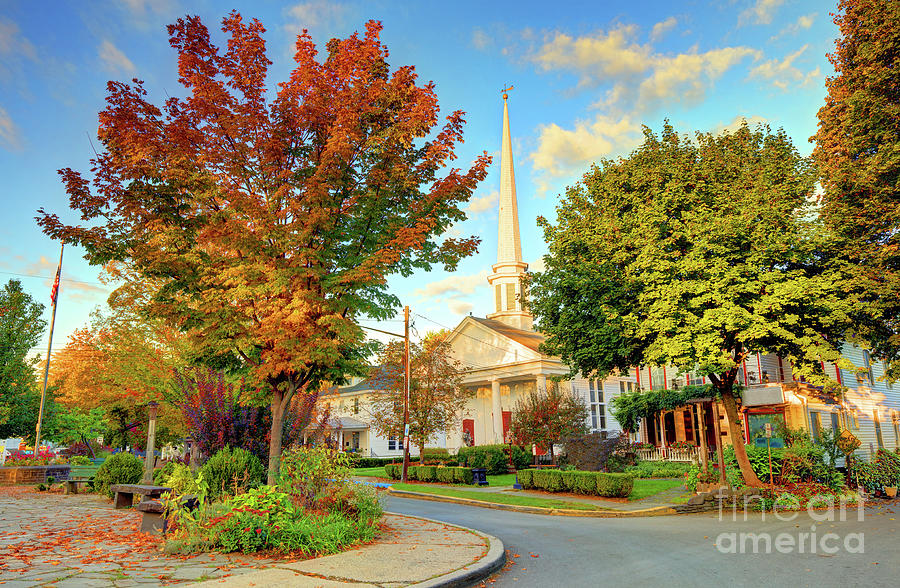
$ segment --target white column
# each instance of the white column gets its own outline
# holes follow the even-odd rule
[[[343,451],[344,445],[343,440],[344,442],[343,433],[343,429],[340,429],[338,433],[338,449],[339,451]]]
[[[496,379],[491,381],[492,389],[491,401],[492,403],[492,418],[494,438],[494,443],[503,443],[502,435],[503,431],[502,422],[502,412],[500,400],[500,381]]]
[[[542,374],[537,374],[537,382],[538,392],[547,392],[547,380],[546,375]]]

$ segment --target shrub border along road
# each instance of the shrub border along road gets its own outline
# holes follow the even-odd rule
[[[492,509],[513,511],[534,514],[562,516],[590,517],[601,518],[619,518],[674,515],[680,514],[674,508],[665,506],[636,510],[584,510],[553,508],[545,508],[505,504],[467,498],[461,498],[404,490],[397,490],[391,487],[385,491],[390,495],[402,498],[408,498],[460,504]]]

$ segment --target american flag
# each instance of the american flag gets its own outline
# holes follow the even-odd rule
[[[52,285],[51,298],[52,303],[55,307],[56,304],[59,286],[61,270],[61,264],[57,270],[55,280],[53,286]]]

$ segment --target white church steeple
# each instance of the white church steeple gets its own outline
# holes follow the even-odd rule
[[[533,326],[533,316],[523,309],[523,278],[528,266],[522,259],[515,181],[507,101],[509,87],[503,91],[503,124],[501,154],[498,241],[498,252],[497,263],[492,266],[493,273],[487,278],[494,294],[495,302],[495,312],[487,315],[487,319],[493,319],[520,329],[531,330]]]

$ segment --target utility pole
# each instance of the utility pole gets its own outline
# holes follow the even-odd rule
[[[45,402],[46,393],[48,382],[49,369],[52,346],[52,339],[54,330],[62,262],[63,260],[64,242],[61,245],[60,258],[54,284],[51,292],[52,314],[49,336],[48,349],[45,367],[45,371],[38,418],[36,428],[36,433],[34,449],[34,457],[37,458],[39,454],[42,420]]]
[[[404,343],[405,347],[404,358],[404,405],[403,428],[403,447],[404,455],[401,480],[403,483],[407,483],[407,472],[409,464],[409,430],[410,362],[409,323],[409,306],[404,306]]]

